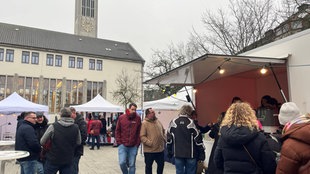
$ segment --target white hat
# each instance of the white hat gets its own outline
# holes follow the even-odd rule
[[[301,115],[300,111],[296,104],[293,102],[289,102],[285,103],[281,106],[279,116],[278,118],[281,125],[284,125],[294,119]]]

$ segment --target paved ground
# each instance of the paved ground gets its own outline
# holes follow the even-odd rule
[[[84,157],[83,155],[80,162],[80,174],[119,174],[122,172],[121,171],[118,164],[118,159],[117,148],[113,148],[112,146],[103,146],[98,150],[90,150],[86,145],[84,149],[85,151]],[[6,163],[6,169],[5,174],[19,174],[19,165],[16,165],[14,160],[13,162]],[[140,152],[137,156],[136,165],[136,173],[139,174],[143,174],[144,172],[144,159]],[[166,162],[165,165],[164,170],[164,174],[171,174],[175,173],[175,169],[174,165],[171,164]],[[156,172],[156,163],[154,163],[153,166],[153,173],[155,174]]]

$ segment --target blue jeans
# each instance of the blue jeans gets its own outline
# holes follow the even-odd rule
[[[37,169],[37,165],[38,161],[36,160],[31,160],[29,161],[20,161],[21,170],[20,168],[21,174],[27,174],[36,173]]]
[[[60,165],[56,165],[51,163],[47,160],[45,163],[44,168],[44,173],[47,174],[56,174],[58,170],[59,172],[59,174],[72,174],[72,168],[73,164],[72,162],[68,164]]]
[[[74,156],[72,168],[72,174],[78,174],[79,172],[79,163],[81,156],[77,155],[79,156]]]
[[[188,158],[175,158],[175,164],[176,170],[176,174],[196,174],[197,166],[197,161],[194,157],[194,159]]]
[[[96,141],[96,145],[99,150],[100,146],[100,140],[99,135],[93,135],[91,136],[92,138],[91,148],[94,148],[95,144],[95,139]]]
[[[136,158],[138,150],[138,147],[134,146],[135,147],[127,147],[122,144],[123,145],[119,145],[118,148],[119,164],[123,174],[135,174],[136,167],[135,166]],[[129,167],[129,171],[128,169]]]
[[[44,170],[43,163],[38,161],[36,162],[37,164],[37,174],[44,174]]]

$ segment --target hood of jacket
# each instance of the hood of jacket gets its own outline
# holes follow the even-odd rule
[[[74,124],[74,119],[70,117],[61,117],[58,122],[63,126],[66,127],[70,126]]]
[[[251,131],[248,127],[242,126],[238,127],[234,125],[233,125],[229,127],[227,126],[223,126],[220,131],[221,134],[219,135],[221,136],[223,141],[228,142],[226,143],[232,146],[237,146],[241,145],[246,144],[257,136],[258,134],[257,130],[255,130]]]
[[[310,124],[308,123],[302,123],[300,124],[293,124],[286,132],[283,136],[283,139],[291,138],[299,141],[310,145],[310,138],[309,134],[310,130]]]
[[[84,119],[82,115],[81,114],[77,114],[75,119],[75,123],[79,123],[81,120],[84,121]]]
[[[157,117],[154,117],[154,119],[145,118],[146,121],[151,122],[151,123],[156,121],[157,119]]]

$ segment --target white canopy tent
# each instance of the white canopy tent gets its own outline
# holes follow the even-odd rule
[[[179,110],[183,105],[188,104],[186,105],[191,105],[191,102],[188,102],[186,96],[189,95],[192,101],[196,101],[192,99],[193,93],[192,87],[187,87],[188,93],[187,92],[184,86],[183,88],[176,93],[176,94],[166,98],[153,101],[144,102],[143,105],[144,110],[148,108],[152,108],[156,111],[156,115],[163,125],[164,128],[167,129],[170,122],[174,117],[177,117]]]
[[[145,102],[143,103],[143,107],[144,109],[149,108],[164,110],[179,110],[184,104],[188,104],[191,105],[191,103],[187,101],[187,97],[185,96],[189,95],[191,98],[192,100],[192,88],[191,86],[188,90],[188,94],[185,88],[184,86],[183,88],[179,90],[176,94],[162,99],[151,101]]]
[[[115,105],[111,103],[106,100],[99,94],[97,96],[88,102],[84,104],[80,105],[73,105],[70,107],[74,107],[76,110],[77,111],[96,112],[123,112],[124,110],[121,106]]]
[[[9,96],[1,101],[0,102],[0,114],[11,114],[25,112],[25,111],[44,112],[46,115],[48,112],[48,106],[44,105],[37,104],[29,101],[22,97],[18,94],[15,92]]]
[[[29,101],[22,97],[18,94],[15,92],[9,96],[1,101],[0,102],[0,134],[1,138],[0,139],[10,140],[14,140],[16,130],[17,118],[16,116],[23,112],[31,111],[36,112],[43,112],[46,117],[49,118],[48,115],[48,106],[37,104]]]

